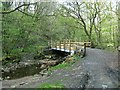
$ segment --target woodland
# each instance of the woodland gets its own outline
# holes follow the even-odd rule
[[[120,43],[120,29],[119,31],[120,26],[119,21],[120,23],[119,13],[120,15],[119,4],[118,2],[87,2],[81,2],[77,1],[73,2],[61,2],[63,3],[55,2],[22,2],[12,1],[10,2],[1,2],[0,6],[1,8],[0,12],[2,24],[1,37],[0,35],[1,40],[2,52],[2,56],[1,60],[4,60],[8,62],[19,62],[23,56],[28,55],[30,54],[35,55],[39,53],[45,48],[48,46],[48,42],[52,40],[56,42],[57,41],[61,41],[65,39],[81,41],[83,42],[87,41],[91,42],[91,47],[93,48],[97,48],[105,50],[116,51]]]
[[[20,58],[24,55],[32,53],[36,54],[47,45],[50,40],[57,41],[68,39],[82,41],[89,41],[92,43],[92,47],[95,48],[105,49],[115,51],[117,48],[119,44],[119,28],[118,30],[119,24],[118,25],[119,19],[119,15],[118,6],[119,6],[117,2],[116,3],[108,2],[109,3],[103,2],[66,2],[62,3],[54,2],[18,2],[12,1],[14,2],[2,2],[0,5],[1,9],[0,14],[2,14],[2,19],[1,17],[2,23],[1,39],[2,45],[2,53],[3,59],[8,58]]]
[[[1,29],[0,36],[0,51],[1,49],[0,58],[0,63],[2,63],[0,67],[2,66],[1,70],[2,76],[0,77],[0,81],[4,80],[2,86],[6,88],[16,88],[14,87],[24,88],[28,87],[31,88],[42,87],[42,88],[46,87],[52,88],[49,84],[55,83],[55,85],[53,84],[52,87],[61,88],[70,87],[74,88],[79,87],[83,85],[83,89],[87,88],[94,86],[98,88],[115,87],[120,87],[119,67],[120,53],[120,2],[111,1],[107,0],[103,2],[98,2],[97,0],[93,2],[83,1],[77,0],[73,1],[42,1],[30,0],[24,1],[12,0],[10,1],[0,1],[0,20],[1,26],[0,24]],[[49,44],[51,41],[56,42],[61,42],[67,40],[81,42],[90,42],[90,47],[86,47],[84,44],[84,49],[85,55],[82,57],[75,53],[72,55],[65,52],[65,46],[64,48],[64,52],[55,51],[51,49]],[[83,49],[79,48],[80,55]],[[31,77],[25,77],[29,75]],[[44,80],[46,77],[46,81]]]

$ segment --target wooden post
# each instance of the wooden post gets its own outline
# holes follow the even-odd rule
[[[74,44],[75,48],[75,52],[77,49],[76,38],[74,42],[76,42]]]
[[[50,42],[50,46],[52,49],[53,44],[52,46],[52,39]]]
[[[61,50],[61,41],[59,41],[59,47]]]
[[[78,49],[79,43],[80,42],[76,41],[76,52]]]
[[[52,48],[51,45],[51,40],[50,43],[50,48]]]
[[[52,42],[51,46],[52,44],[52,48],[55,48],[55,42]]]
[[[66,41],[64,39],[64,52],[65,50],[65,45]]]
[[[77,51],[77,43],[75,43],[75,51]]]
[[[69,51],[69,40],[67,38],[66,45],[66,50],[68,48]]]
[[[71,53],[71,40],[69,40],[69,50]]]
[[[86,54],[86,43],[84,43],[84,49],[83,58]]]
[[[52,42],[53,47],[52,45],[52,47],[55,48],[55,42]]]
[[[59,42],[56,42],[56,49],[59,48]]]
[[[57,50],[57,42],[55,42],[55,47]]]
[[[48,40],[48,48],[50,48],[50,42]]]
[[[120,46],[118,46],[118,61],[119,63],[118,64],[120,65]]]

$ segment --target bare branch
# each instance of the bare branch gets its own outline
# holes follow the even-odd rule
[[[0,12],[0,14],[8,14],[13,12],[24,6],[27,6],[37,4],[35,3],[31,3],[27,4],[23,4],[10,11],[4,11]]]
[[[17,10],[24,14],[31,17],[35,17],[34,16],[27,13],[19,9]]]

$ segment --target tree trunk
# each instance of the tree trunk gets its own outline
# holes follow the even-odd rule
[[[118,34],[119,32],[118,37],[118,64],[120,64],[120,0],[118,3]]]
[[[118,3],[118,46],[120,46],[120,0]]]
[[[100,46],[101,43],[101,31],[99,31],[98,34],[98,42]]]

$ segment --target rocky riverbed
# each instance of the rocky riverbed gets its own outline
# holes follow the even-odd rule
[[[54,66],[60,63],[65,60],[65,57],[70,54],[66,54],[65,52],[65,56],[64,53],[58,55],[53,52],[49,51],[46,52],[48,53],[41,54],[43,55],[39,54],[34,56],[30,58],[26,58],[29,56],[25,57],[22,57],[25,59],[21,60],[19,61],[21,62],[8,63],[4,65],[3,64],[1,69],[2,73],[2,79],[8,80],[13,79],[15,79],[23,77],[32,75],[37,74],[39,74],[42,70],[47,69],[52,66]],[[63,56],[61,56],[62,54]]]

